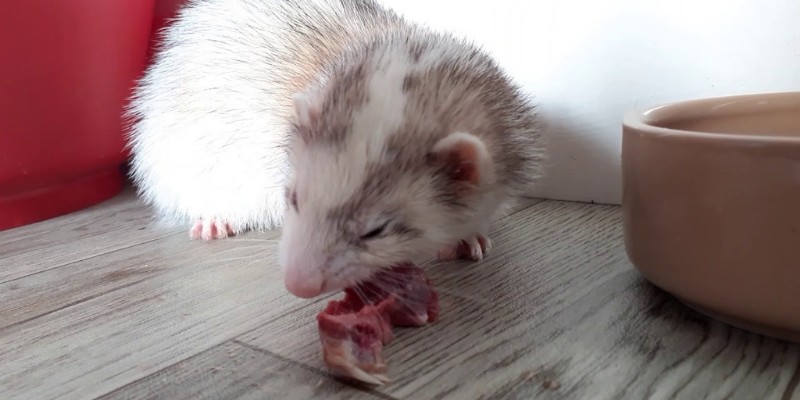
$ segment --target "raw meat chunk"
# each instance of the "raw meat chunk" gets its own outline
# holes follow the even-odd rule
[[[346,289],[344,299],[331,301],[317,317],[319,333],[323,351],[323,360],[328,366],[341,375],[367,383],[378,385],[388,382],[387,367],[382,354],[383,346],[391,342],[393,338],[392,326],[415,327],[435,322],[439,312],[438,294],[434,290],[422,269],[412,265],[402,265],[380,272],[372,279],[355,287]]]

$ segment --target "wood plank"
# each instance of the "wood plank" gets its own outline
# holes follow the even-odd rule
[[[0,284],[8,283],[17,279],[118,250],[135,245],[159,240],[172,235],[186,235],[186,229],[182,227],[167,227],[156,224],[151,210],[137,198],[133,189],[128,186],[121,194],[101,204],[60,217],[22,227],[0,232]],[[540,201],[539,199],[524,199],[510,211],[514,212]],[[280,232],[276,230],[271,235],[276,238]]]
[[[626,259],[622,237],[619,207],[543,201],[504,220],[495,232],[496,248],[485,262],[440,264],[431,267],[431,275],[443,295],[442,320],[433,326],[403,330],[385,352],[394,381],[381,392],[399,398],[429,399],[448,398],[594,398],[687,398],[780,399],[800,395],[797,388],[800,358],[799,346],[730,328],[697,315],[642,280]],[[311,303],[305,308],[241,336],[239,340],[317,368],[322,368],[313,316],[322,308],[320,303]]]
[[[29,275],[59,267],[63,265],[149,241],[157,240],[177,232],[177,229],[169,229],[154,225],[151,211],[142,205],[131,188],[127,188],[119,195],[98,205],[60,217],[22,227],[0,232],[0,284]]]
[[[229,264],[257,262],[264,252],[274,253],[278,231],[261,233],[251,233],[239,238],[213,242],[191,241],[183,232],[177,233],[141,244],[89,257],[79,257],[78,261],[56,268],[48,269],[0,284],[0,329],[134,284],[146,279],[180,279],[182,274],[190,275],[199,269],[212,267],[215,263],[225,267]],[[276,269],[274,262],[264,261],[266,267]],[[139,220],[139,226],[145,226],[147,220]],[[136,225],[131,223],[131,228],[135,229]],[[173,274],[168,278],[164,274]]]
[[[373,395],[368,392],[338,383],[306,367],[276,357],[266,352],[257,350],[229,341],[157,372],[99,398],[103,400],[148,400],[152,399],[187,400],[225,400],[268,399],[304,400],[327,399],[333,400],[342,399],[364,400],[386,398]]]
[[[254,328],[302,305],[300,301],[287,295],[276,264],[274,242],[263,241],[275,236],[277,231],[209,243],[190,241],[183,234],[111,252],[17,280],[18,287],[12,294],[4,286],[1,290],[4,328],[0,330],[0,391],[2,399],[87,399],[106,393]],[[8,320],[18,321],[7,325]]]
[[[407,348],[399,350],[406,367],[423,363],[417,374],[398,381],[388,392],[401,398],[412,392],[415,398],[436,398],[444,393],[453,398],[469,395],[476,399],[507,398],[516,399],[539,398],[645,399],[682,398],[780,399],[786,390],[797,365],[798,351],[796,346],[736,330],[694,315],[667,296],[641,281],[635,273],[629,271],[602,285],[551,316],[538,319],[522,316],[518,323],[491,321],[487,318],[459,328],[481,333],[456,341],[422,338],[415,332]],[[453,354],[434,362],[427,362],[419,353],[435,354],[436,349],[447,346]]]
[[[187,240],[182,230],[165,231],[154,226],[149,211],[128,191],[98,206],[62,217],[1,233],[2,259],[0,294],[0,392],[9,395],[2,398],[83,397],[136,379],[181,357],[185,357],[248,330],[305,303],[285,294],[275,258],[275,246],[279,231],[246,234],[239,238],[207,243]],[[205,329],[218,329],[205,342],[199,333]],[[525,200],[521,207],[539,200]],[[38,385],[44,378],[48,385]]]

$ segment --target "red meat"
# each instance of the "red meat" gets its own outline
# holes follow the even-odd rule
[[[422,269],[412,265],[402,265],[380,272],[370,281],[345,290],[345,298],[331,301],[317,317],[319,332],[323,350],[323,360],[334,371],[346,377],[372,384],[379,385],[390,381],[386,375],[387,367],[382,354],[383,346],[391,342],[393,338],[392,326],[415,327],[435,322],[439,312],[438,294],[434,290]]]

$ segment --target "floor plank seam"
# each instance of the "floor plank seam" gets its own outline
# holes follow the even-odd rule
[[[581,204],[598,206],[605,207],[619,207],[622,205],[618,203],[613,203],[599,202],[592,200],[586,201],[576,200],[572,200],[553,198],[542,197],[528,196],[522,196],[522,198],[527,199],[534,200],[538,200],[542,202],[557,202],[575,204]]]
[[[197,356],[216,347],[224,344],[227,342],[231,342],[231,340],[226,340],[219,343],[200,350],[195,353],[176,361],[148,374],[112,389],[93,398],[92,400],[108,397],[114,393],[133,386],[169,369],[177,366],[177,365],[185,362],[192,358]]]
[[[339,293],[332,293],[320,297],[317,301],[303,302],[295,308],[290,308],[283,312],[271,318],[267,319],[255,327],[244,332],[236,337],[240,337],[248,335],[258,330],[263,326],[271,324],[284,318],[290,314],[296,313],[306,308],[319,304],[324,308],[327,302],[335,298],[341,294]],[[290,296],[287,291],[283,296]]]
[[[337,379],[331,374],[323,370],[273,352],[237,339],[233,339],[232,342],[236,344],[280,360],[306,370],[327,378],[332,379],[341,384],[375,397],[386,400],[399,400],[397,398],[375,390],[369,390],[359,386],[341,381]]]

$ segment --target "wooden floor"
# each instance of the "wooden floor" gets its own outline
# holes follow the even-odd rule
[[[694,314],[641,279],[628,263],[623,247],[619,207],[533,200],[500,223],[493,236],[497,246],[484,262],[431,264],[430,273],[442,295],[441,322],[424,328],[401,330],[386,351],[393,383],[376,391],[361,389],[331,379],[322,365],[314,317],[328,299],[300,300],[286,294],[274,257],[278,232],[256,233],[212,243],[189,241],[185,230],[164,230],[151,225],[149,213],[129,192],[90,210],[0,234],[0,399],[391,399],[668,399],[800,399],[800,346],[729,328]]]

